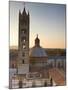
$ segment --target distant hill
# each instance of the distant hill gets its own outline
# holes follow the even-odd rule
[[[56,56],[54,55],[66,56],[66,49],[53,49],[49,48],[51,49],[44,48],[46,53],[49,55],[47,56]],[[13,47],[11,48],[10,49],[10,53],[9,51],[10,57],[10,58],[15,57],[19,56],[18,55],[18,48],[17,47]],[[30,47],[29,51],[31,49]]]
[[[66,49],[45,49],[45,50],[49,56],[60,55],[61,56],[65,56],[66,54]]]

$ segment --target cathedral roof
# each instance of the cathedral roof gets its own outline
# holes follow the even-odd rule
[[[30,57],[47,57],[47,55],[45,51],[41,46],[40,48],[40,39],[38,38],[38,34],[35,40],[35,46],[32,48],[31,49],[29,53]]]

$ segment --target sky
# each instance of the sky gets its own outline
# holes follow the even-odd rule
[[[65,35],[66,31],[66,23],[65,25],[66,21],[65,22],[66,14],[66,5],[62,4],[54,4],[42,3],[38,3],[26,2],[25,5],[26,12],[28,13],[29,10],[30,18],[30,28],[29,32],[30,30],[29,41],[29,47],[32,47],[36,44],[34,44],[35,42],[34,41],[38,33],[38,36],[40,40],[40,46],[42,46],[44,48],[65,48],[66,42],[65,43],[66,39],[65,41],[66,37]],[[18,27],[19,20],[18,22],[19,16],[19,9],[22,13],[24,7],[24,3],[19,1],[10,1],[9,6],[9,17],[10,21],[9,19],[10,25],[9,23],[10,27],[10,46],[18,46],[18,32],[19,28],[18,30],[19,26]]]

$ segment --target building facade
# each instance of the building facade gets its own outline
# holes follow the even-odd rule
[[[57,67],[61,67],[63,65],[64,70],[65,68],[65,61],[64,63],[65,58],[64,57],[62,62],[61,59],[62,61],[62,57],[60,60],[60,56],[58,59],[58,57],[54,58],[53,56],[53,58],[49,57],[45,49],[40,46],[40,39],[38,38],[38,34],[35,40],[35,44],[31,49],[29,52],[29,30],[30,22],[30,18],[29,11],[27,14],[24,6],[24,9],[22,13],[21,12],[20,10],[19,13],[19,30],[18,35],[19,33],[18,42],[18,53],[15,53],[14,56],[12,51],[12,54],[11,59],[12,59],[10,63],[10,71],[9,75],[10,73],[9,87],[12,88],[17,88],[32,87],[45,86],[49,86],[64,85],[65,81],[64,83],[65,79],[64,74],[66,72],[61,72],[61,74]],[[58,80],[55,76],[56,74],[58,78],[59,76],[59,78],[61,82],[58,82]],[[60,64],[58,63],[59,61],[60,63]]]

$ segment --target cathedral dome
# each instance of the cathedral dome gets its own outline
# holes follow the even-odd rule
[[[30,57],[47,57],[47,55],[45,51],[42,47],[33,47],[32,49],[31,47],[30,54],[29,52]]]
[[[31,49],[29,53],[29,56],[32,57],[47,57],[47,54],[45,50],[41,47],[40,46],[40,39],[38,38],[38,34],[35,40],[35,46],[32,48]]]

